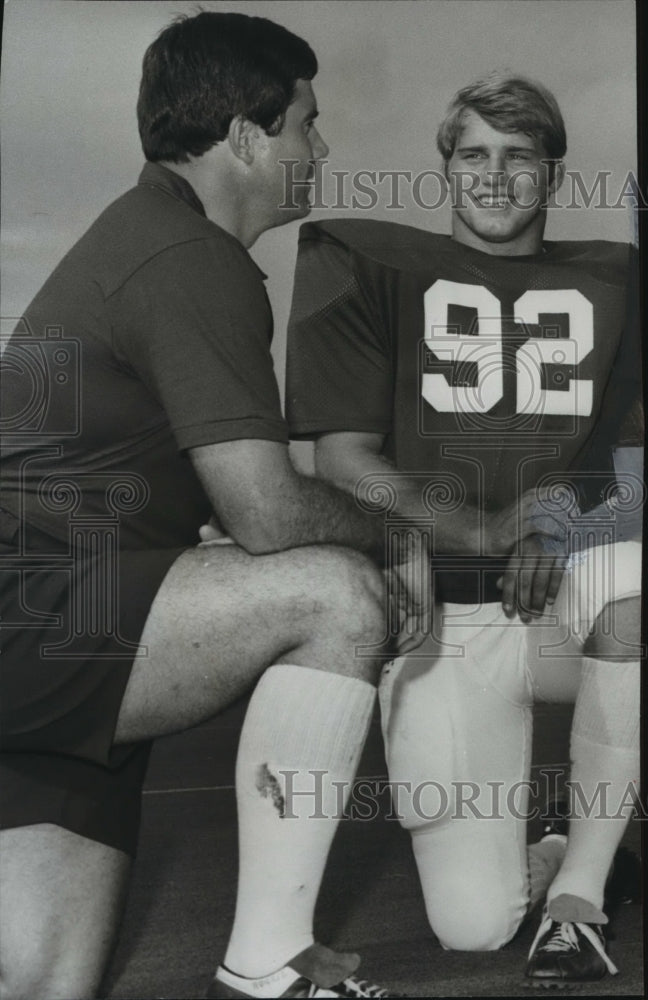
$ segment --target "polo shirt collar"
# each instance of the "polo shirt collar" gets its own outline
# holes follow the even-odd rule
[[[141,172],[138,183],[156,187],[184,202],[201,215],[206,216],[204,207],[190,183],[183,177],[159,163],[153,162],[147,162]]]
[[[159,163],[147,161],[142,170],[137,184],[153,186],[184,202],[190,207],[204,217],[206,217],[204,206],[190,183],[180,175]],[[217,229],[240,250],[243,252],[258,273],[262,280],[267,280],[267,276],[258,266],[247,250],[238,239],[214,223]]]

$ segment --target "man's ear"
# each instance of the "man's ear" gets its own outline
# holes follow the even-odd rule
[[[553,163],[552,177],[548,187],[548,193],[554,193],[559,190],[563,182],[565,174],[565,165],[563,160],[558,160]]]
[[[234,155],[248,165],[253,162],[255,153],[255,144],[259,135],[259,127],[247,119],[241,116],[237,116],[233,118],[228,131],[228,141],[231,149]]]

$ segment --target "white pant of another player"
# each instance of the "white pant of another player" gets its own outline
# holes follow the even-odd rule
[[[571,820],[568,855],[549,893],[572,893],[602,908],[605,877],[632,809],[627,790],[639,781],[639,652],[616,630],[613,663],[591,646],[592,636],[609,610],[639,596],[641,587],[641,544],[629,542],[591,548],[573,559],[551,613],[527,625],[505,617],[499,604],[476,606],[445,604],[437,610],[432,638],[412,654],[385,667],[380,693],[389,774],[399,817],[410,832],[430,925],[445,948],[461,950],[496,950],[513,937],[527,911],[530,896],[525,832],[528,813],[533,701],[577,702],[571,736],[572,784],[579,786],[583,812],[602,793],[602,819]]]

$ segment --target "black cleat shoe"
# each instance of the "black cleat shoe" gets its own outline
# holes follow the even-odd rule
[[[405,995],[391,992],[351,974],[359,965],[359,956],[339,955],[320,945],[313,945],[276,972],[256,979],[240,977],[222,965],[218,970],[206,994],[210,1000],[256,997],[260,1000],[267,998],[346,998],[379,1000],[383,998],[400,997]]]
[[[607,974],[616,975],[618,970],[605,951],[605,940],[601,927],[594,924],[575,922],[558,922],[545,913],[539,929],[530,950],[525,975],[535,985],[547,988],[558,988],[575,983],[599,980]]]

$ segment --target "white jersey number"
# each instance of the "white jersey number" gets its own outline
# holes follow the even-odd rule
[[[426,347],[441,361],[476,367],[476,385],[451,385],[442,373],[424,373],[422,377],[422,397],[439,412],[487,413],[503,396],[502,307],[495,295],[482,286],[439,280],[426,291],[424,298]],[[531,338],[518,349],[516,356],[517,412],[527,414],[589,416],[593,410],[593,381],[571,378],[567,389],[555,390],[542,388],[542,367],[547,364],[576,366],[593,350],[593,306],[577,289],[527,291],[514,304],[514,321],[526,324],[538,324],[540,314],[568,314],[570,338],[550,339]],[[477,311],[478,335],[452,333],[448,326],[448,310],[450,305],[469,307]]]

